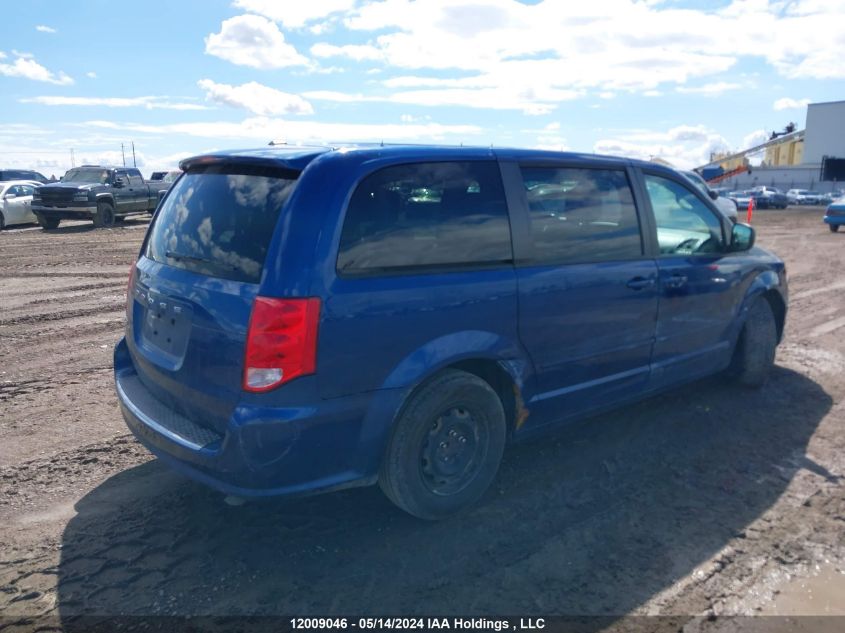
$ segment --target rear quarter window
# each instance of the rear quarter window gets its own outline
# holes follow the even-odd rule
[[[346,213],[338,252],[337,269],[340,274],[364,274],[382,271],[404,271],[427,268],[447,269],[507,262],[512,259],[510,231],[504,192],[497,163],[491,162],[436,162],[401,165],[382,169],[365,178],[355,190]]]
[[[175,184],[163,203],[150,229],[145,255],[152,260],[206,275],[251,283],[259,283],[269,246],[280,212],[295,186],[297,173],[273,168],[216,165],[191,170]]]

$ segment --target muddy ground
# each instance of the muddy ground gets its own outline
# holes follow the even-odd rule
[[[510,449],[496,484],[479,506],[458,518],[437,524],[419,522],[394,509],[374,487],[307,499],[226,506],[221,496],[168,471],[133,440],[121,421],[112,387],[111,350],[121,334],[127,273],[147,225],[139,220],[101,231],[80,223],[48,232],[35,228],[0,232],[0,630],[71,629],[79,614],[148,614],[228,615],[249,614],[462,614],[677,615],[682,626],[709,631],[725,620],[689,619],[692,615],[779,613],[845,613],[836,600],[801,599],[800,583],[819,583],[834,596],[845,595],[845,325],[845,233],[831,234],[820,220],[820,208],[757,212],[758,241],[786,259],[792,288],[787,330],[770,383],[761,391],[748,391],[713,378],[582,423],[544,440]]]

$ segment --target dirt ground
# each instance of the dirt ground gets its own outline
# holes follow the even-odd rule
[[[0,238],[0,630],[70,629],[79,615],[399,614],[566,615],[675,615],[675,630],[717,630],[721,615],[845,613],[845,520],[845,234],[829,233],[818,208],[756,212],[757,241],[787,261],[791,294],[786,336],[771,381],[761,391],[748,391],[714,377],[574,426],[539,442],[512,447],[493,488],[479,506],[453,520],[434,524],[417,521],[394,509],[375,487],[298,500],[227,506],[219,495],[172,473],[150,457],[128,433],[118,411],[111,376],[112,348],[121,335],[127,274],[147,224],[139,219],[105,231],[79,223],[48,232],[35,228],[2,231]]]

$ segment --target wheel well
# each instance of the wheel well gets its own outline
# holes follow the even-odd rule
[[[782,297],[776,290],[770,289],[763,294],[763,295],[769,303],[776,321],[777,331],[777,339],[779,343],[782,339],[785,322],[786,307]]]
[[[486,381],[494,390],[501,400],[505,414],[508,432],[512,433],[527,415],[527,411],[524,407],[520,391],[509,374],[502,367],[498,362],[488,359],[472,359],[458,362],[449,366],[449,368],[457,369],[473,374]]]

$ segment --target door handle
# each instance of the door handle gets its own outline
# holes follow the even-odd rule
[[[634,290],[641,290],[654,285],[655,281],[653,278],[638,277],[634,277],[626,283],[627,287]]]
[[[687,283],[688,279],[685,275],[674,274],[664,280],[664,287],[672,289],[677,289],[683,287]]]

